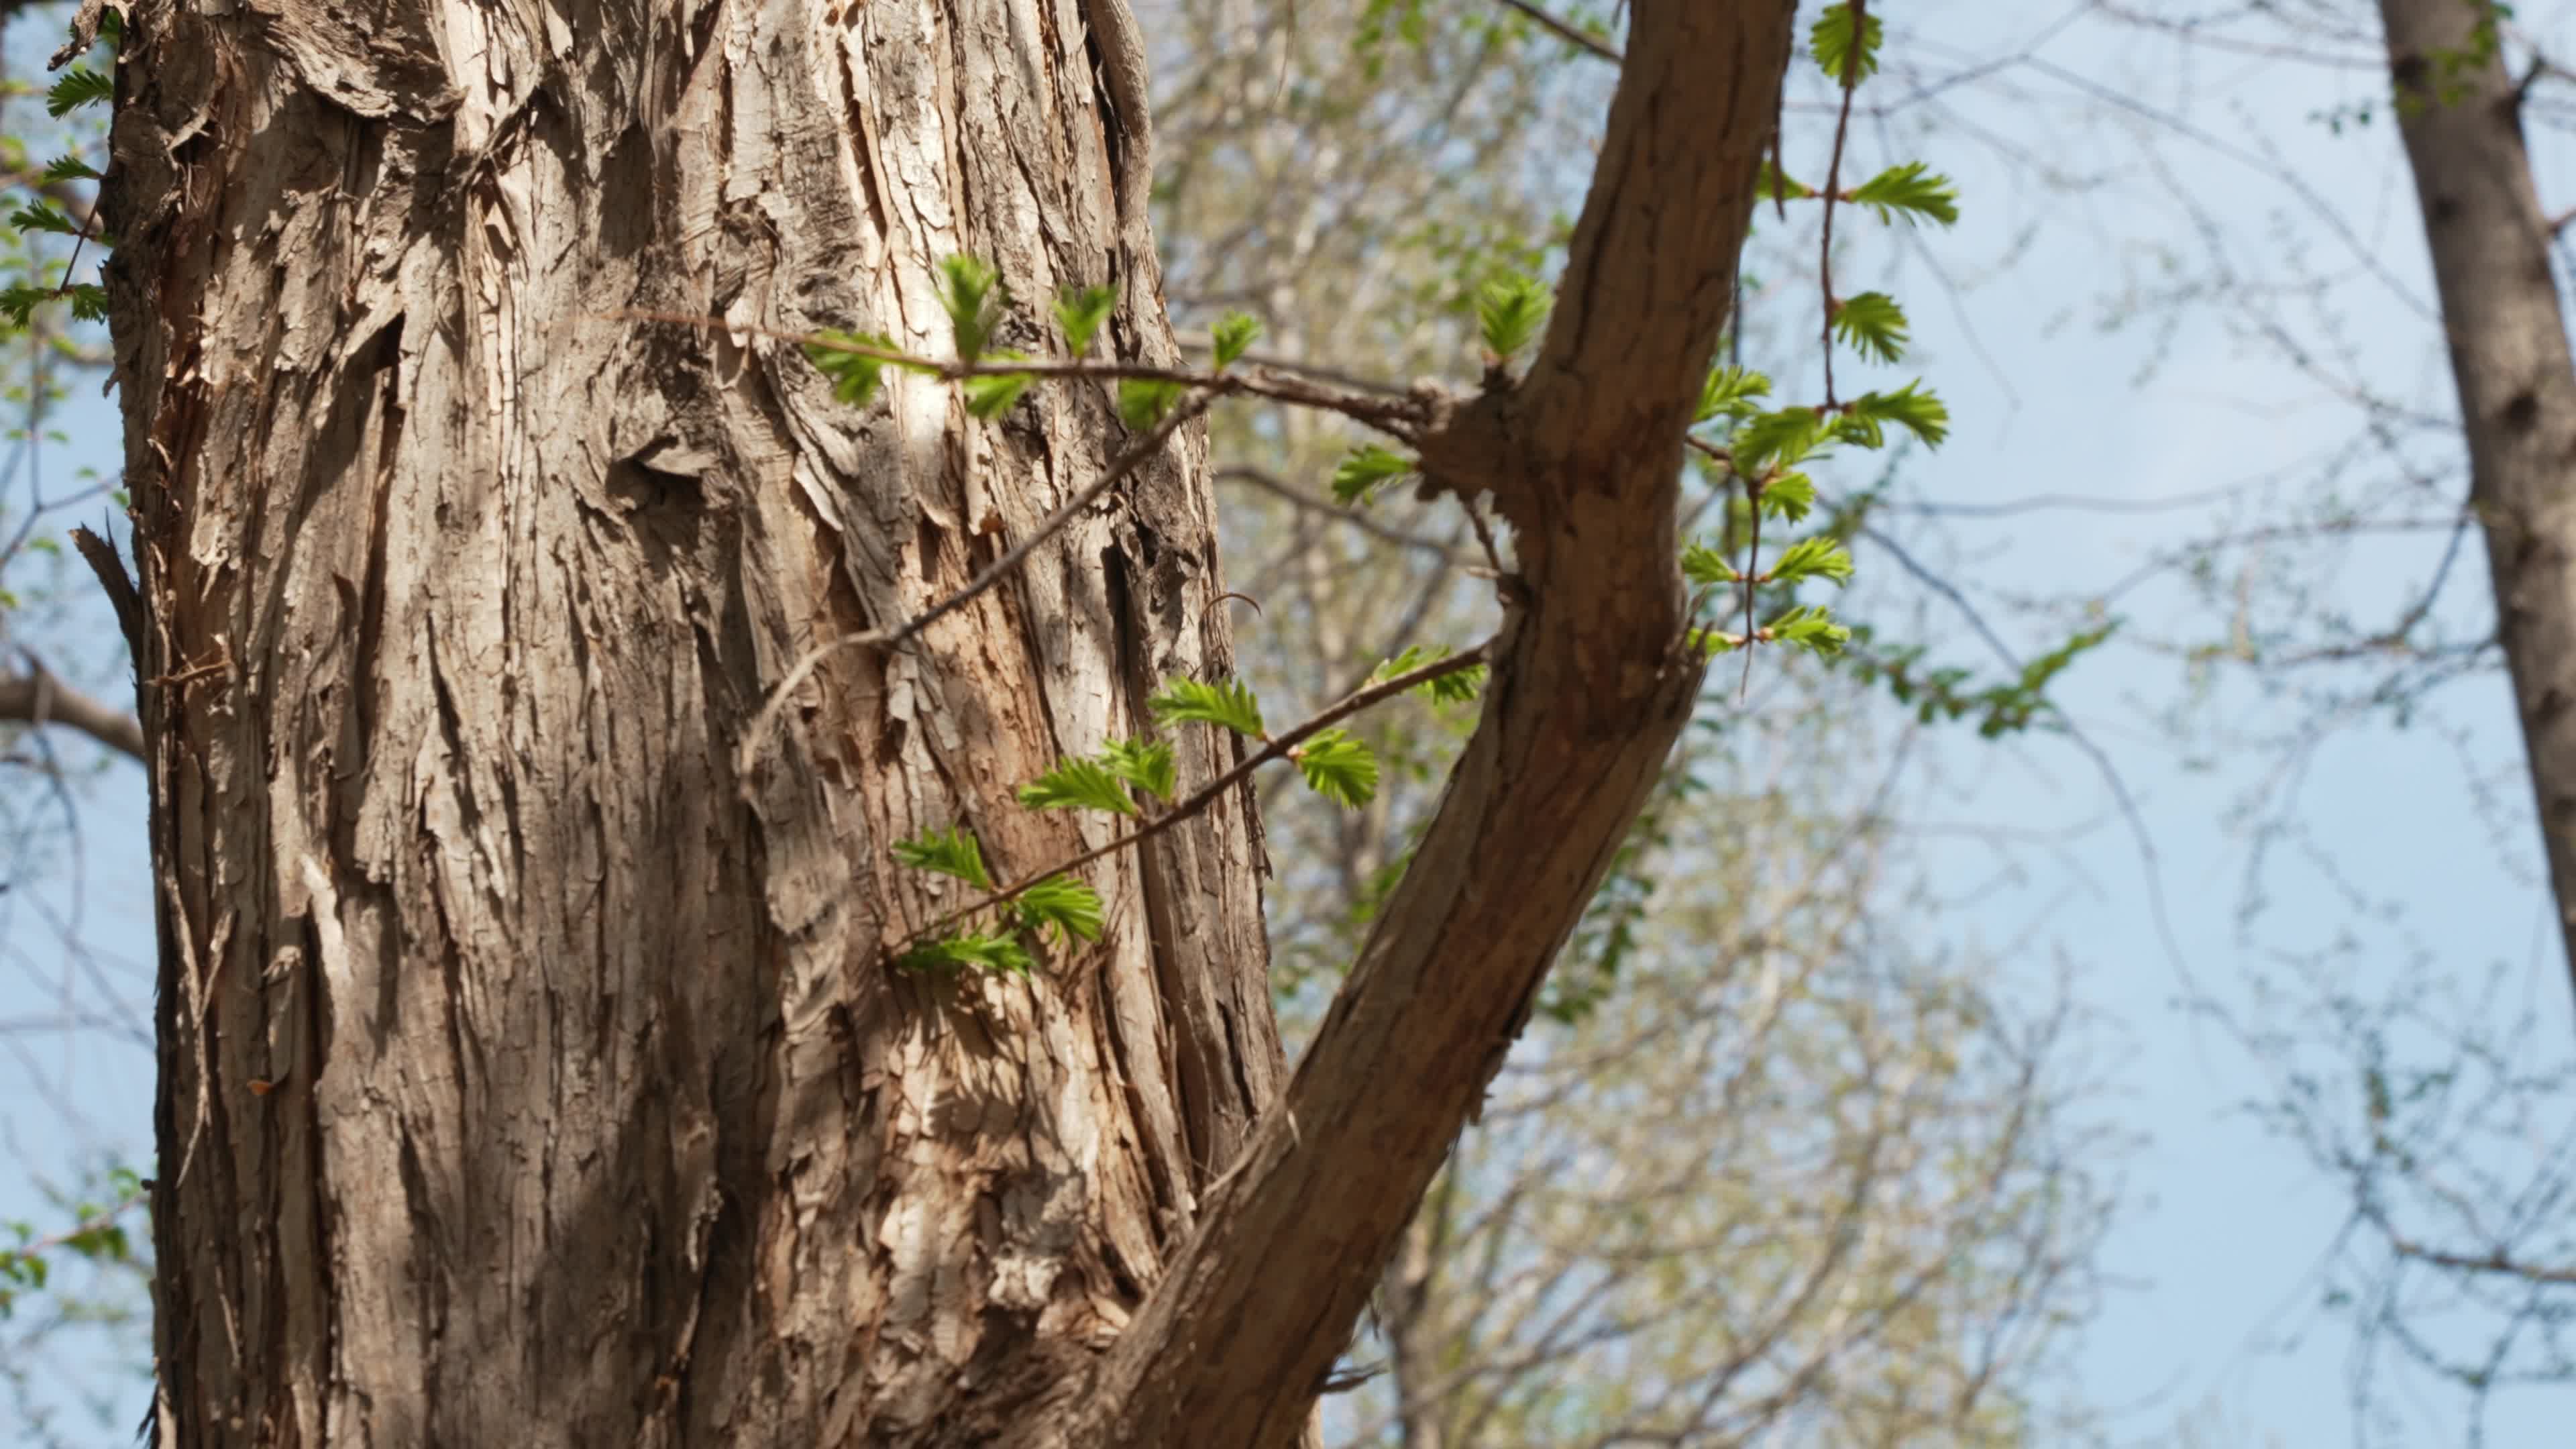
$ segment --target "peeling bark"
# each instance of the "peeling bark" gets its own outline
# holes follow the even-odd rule
[[[2475,31],[2484,7],[2469,0],[2381,0],[2397,113],[2428,238],[2470,465],[2470,506],[2483,530],[2498,613],[2497,629],[2513,685],[2558,917],[2571,974],[2576,974],[2576,486],[2576,366],[2548,253],[2553,229],[2540,204],[2521,124],[2521,92],[2492,44],[2481,53]]]
[[[1174,358],[1145,229],[1118,206],[1144,149],[1102,87],[1134,88],[1081,23],[1116,0],[565,0],[556,7],[139,0],[130,27],[103,206],[143,609],[139,658],[161,920],[156,1335],[162,1444],[1284,1445],[1304,1434],[1322,1375],[1654,780],[1700,684],[1674,555],[1681,440],[1720,329],[1791,38],[1791,1],[1644,0],[1554,324],[1528,379],[1453,408],[1421,450],[1437,487],[1495,497],[1523,563],[1481,721],[1412,867],[1291,1085],[1269,1013],[1248,798],[1097,866],[1107,936],[1027,981],[893,976],[880,949],[955,902],[889,863],[894,840],[960,819],[1006,875],[1064,856],[1107,828],[1017,811],[1010,791],[1059,755],[1140,731],[1159,680],[1228,669],[1205,465],[1195,433],[905,650],[843,650],[817,669],[746,777],[733,762],[766,692],[813,643],[918,615],[1091,481],[1127,438],[1101,388],[1043,388],[985,427],[942,385],[900,374],[858,411],[763,329],[865,328],[943,351],[935,265],[956,251],[991,258],[1025,297],[1119,279],[1121,356]],[[1198,728],[1180,734],[1185,778],[1211,779],[1235,757]],[[607,320],[623,309],[722,316],[713,334]],[[1044,308],[1022,307],[1000,343],[1050,348]]]
[[[1116,1333],[1284,1072],[1269,1011],[1247,808],[1233,803],[1093,872],[1113,929],[1024,983],[896,978],[878,950],[952,903],[888,861],[894,839],[962,819],[1005,870],[1068,854],[1088,826],[1019,811],[1009,792],[1062,752],[1142,730],[1155,683],[1229,667],[1205,474],[1195,434],[906,652],[839,654],[806,686],[750,779],[731,762],[763,695],[814,641],[919,613],[1088,482],[1127,439],[1101,387],[1044,389],[995,426],[971,425],[948,388],[898,376],[869,410],[843,407],[792,345],[606,320],[623,307],[703,314],[770,328],[865,327],[944,351],[934,267],[958,251],[993,259],[1026,297],[1123,279],[1122,355],[1174,360],[1151,253],[1122,249],[1111,150],[1078,0],[344,6],[260,0],[241,8],[140,4],[122,74],[106,206],[140,571],[162,943],[158,1326],[162,1441],[177,1444],[975,1443]],[[1194,731],[1182,769],[1205,779],[1231,760]],[[1044,307],[1020,307],[1011,343],[1043,347]]]

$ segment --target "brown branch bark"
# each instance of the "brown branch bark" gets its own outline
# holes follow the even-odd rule
[[[2551,223],[2540,202],[2520,121],[2520,90],[2495,46],[2480,56],[2474,31],[2481,8],[2458,0],[2381,0],[2397,114],[2426,227],[2469,457],[2471,507],[2484,531],[2498,613],[2497,629],[2511,674],[2564,947],[2576,974],[2576,492],[2568,484],[2569,459],[2576,458],[2576,368],[2549,259]]]
[[[23,672],[0,677],[0,721],[40,726],[52,724],[74,729],[138,762],[145,757],[141,726],[136,717],[64,683],[40,662],[30,657]]]
[[[1549,334],[1527,380],[1462,408],[1423,440],[1425,473],[1463,496],[1490,489],[1514,529],[1527,591],[1498,639],[1485,712],[1410,869],[1278,1106],[1265,1113],[1243,1158],[1215,1188],[1194,1232],[1106,1361],[1074,1425],[1029,1424],[1014,1437],[1024,1444],[1289,1444],[1428,1182],[1526,1019],[1534,993],[1644,799],[1696,698],[1704,665],[1680,648],[1686,602],[1674,560],[1682,439],[1730,302],[1734,267],[1788,55],[1794,7],[1783,0],[1719,7],[1692,0],[1639,0],[1630,49]]]

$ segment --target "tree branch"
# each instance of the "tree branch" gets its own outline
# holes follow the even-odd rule
[[[1419,443],[1426,478],[1463,498],[1489,490],[1512,526],[1525,587],[1496,638],[1484,712],[1413,860],[1282,1099],[1265,1113],[1243,1155],[1210,1187],[1196,1224],[1067,1414],[1036,1415],[1007,1442],[1028,1445],[1218,1444],[1270,1449],[1297,1441],[1318,1383],[1345,1342],[1416,1204],[1528,1016],[1537,990],[1652,788],[1698,697],[1705,661],[1683,645],[1687,602],[1675,562],[1682,447],[1731,299],[1735,266],[1792,41],[1792,0],[1636,0],[1629,50],[1547,338],[1525,382],[1497,387],[1432,422]]]
[[[1043,880],[1075,870],[1122,849],[1142,843],[1199,814],[1264,765],[1290,757],[1291,750],[1324,729],[1385,700],[1486,661],[1487,645],[1453,653],[1430,663],[1357,690],[1316,715],[1265,740],[1264,747],[1140,827],[1070,858],[1030,873],[991,894],[945,914],[908,935],[901,944],[906,946],[933,935],[977,912],[1009,902]]]
[[[2534,1284],[2557,1285],[2576,1285],[2576,1267],[2533,1263],[2514,1258],[2499,1248],[2483,1255],[2461,1254],[2427,1247],[2392,1232],[2386,1238],[2392,1251],[2399,1256],[2449,1271],[2502,1276]]]
[[[32,726],[59,724],[78,731],[138,762],[146,757],[141,727],[137,718],[62,682],[32,655],[27,655],[25,672],[0,678],[0,722],[22,723]]]
[[[1500,4],[1520,14],[1542,29],[1570,45],[1613,63],[1623,63],[1624,57],[1619,50],[1557,18],[1529,0],[1497,0]]]

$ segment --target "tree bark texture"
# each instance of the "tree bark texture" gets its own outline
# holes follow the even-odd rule
[[[889,862],[892,841],[961,820],[1010,873],[1071,853],[1101,827],[1020,811],[1010,793],[1060,754],[1149,729],[1143,702],[1161,679],[1230,665],[1200,446],[1181,442],[993,589],[897,654],[843,650],[808,682],[747,781],[731,763],[763,696],[818,639],[901,621],[959,586],[1098,472],[1128,438],[1099,386],[1040,390],[996,425],[971,424],[948,386],[896,375],[868,410],[840,405],[792,343],[608,319],[639,307],[791,330],[861,326],[944,356],[936,263],[964,251],[993,260],[1025,298],[1005,340],[1043,349],[1044,302],[1064,284],[1126,283],[1120,354],[1174,360],[1150,250],[1123,248],[1116,173],[1138,157],[1103,105],[1081,0],[704,0],[666,5],[250,2],[238,7],[139,3],[122,74],[108,198],[130,481],[149,624],[141,659],[162,915],[157,1328],[165,1444],[927,1444],[977,1441],[1115,1333],[1284,1071],[1268,1002],[1248,798],[1096,868],[1110,931],[1027,981],[896,977],[878,951],[956,902]],[[1202,728],[1180,735],[1184,778],[1208,779],[1234,758]]]
[[[2521,91],[2495,45],[2480,39],[2483,0],[2381,0],[2397,112],[2427,234],[2470,463],[2470,505],[2483,530],[2498,613],[2497,627],[2513,686],[2570,976],[2576,976],[2576,477],[2576,367],[2548,254],[2554,230],[2540,203],[2521,124]]]
[[[813,642],[914,617],[1016,542],[1128,441],[1101,389],[1044,388],[984,426],[943,385],[895,374],[867,410],[839,406],[797,350],[753,329],[871,328],[944,352],[935,264],[955,251],[992,258],[1025,298],[1120,279],[1119,354],[1172,356],[1143,217],[1135,32],[1116,0],[691,0],[679,5],[139,1],[121,77],[106,214],[144,613],[140,668],[162,920],[156,1345],[163,1444],[1279,1445],[1293,1442],[1422,1191],[1491,1077],[1691,710],[1701,675],[1674,557],[1681,442],[1718,336],[1791,41],[1792,1],[1643,0],[1551,329],[1526,379],[1457,401],[1424,396],[1420,456],[1434,488],[1494,499],[1519,558],[1483,716],[1413,864],[1291,1083],[1269,1018],[1248,801],[1098,865],[1107,936],[1025,980],[894,976],[880,950],[955,902],[888,862],[894,840],[960,819],[1011,876],[1073,852],[1086,825],[1017,811],[1010,792],[1060,755],[1148,729],[1144,700],[1162,678],[1228,668],[1203,457],[1184,441],[910,648],[835,653],[738,777],[734,757],[765,695]],[[1180,731],[1185,779],[1213,777],[1237,748]],[[608,320],[619,308],[721,315],[714,333]],[[1044,307],[1022,306],[1001,344],[1053,350]]]

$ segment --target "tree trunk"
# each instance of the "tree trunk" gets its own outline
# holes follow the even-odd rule
[[[1122,281],[1121,354],[1173,359],[1151,251],[1120,223],[1119,170],[1143,161],[1099,99],[1081,0],[895,0],[518,7],[253,0],[244,8],[142,3],[122,71],[109,191],[118,352],[148,631],[141,657],[162,916],[156,1358],[165,1444],[921,1444],[977,1441],[1116,1332],[1283,1071],[1268,1001],[1247,798],[1095,868],[1109,933],[1025,980],[898,976],[879,951],[951,904],[888,860],[893,840],[962,820],[1008,872],[1070,852],[1077,826],[1017,809],[1010,792],[1062,753],[1147,730],[1144,699],[1166,675],[1223,673],[1231,659],[1199,444],[1185,440],[908,650],[832,655],[740,779],[732,762],[765,695],[815,641],[913,616],[1025,535],[1129,440],[1096,384],[1036,391],[996,425],[970,424],[946,385],[897,375],[867,410],[841,405],[792,343],[610,319],[638,307],[790,330],[863,326],[945,355],[934,267],[960,251],[992,259],[1026,299],[1012,321],[1034,348],[1059,286]],[[1183,778],[1208,779],[1232,760],[1199,729],[1181,734]]]
[[[843,407],[781,331],[866,327],[933,354],[948,346],[934,268],[957,251],[992,259],[1026,299],[1115,278],[1121,356],[1172,357],[1144,215],[1140,54],[1120,0],[763,0],[654,7],[138,0],[128,31],[105,216],[145,619],[139,657],[162,919],[156,1329],[163,1444],[1278,1445],[1293,1441],[1415,1203],[1489,1079],[1691,711],[1702,669],[1673,558],[1681,446],[1725,311],[1791,39],[1792,1],[1641,0],[1559,309],[1527,379],[1463,401],[1417,393],[1408,433],[1435,488],[1495,498],[1519,557],[1484,714],[1415,860],[1291,1084],[1269,1018],[1248,799],[1094,866],[1109,930],[1026,979],[896,975],[883,951],[954,903],[889,863],[893,841],[962,820],[1011,876],[1073,851],[1079,826],[1018,811],[1010,792],[1061,755],[1141,732],[1158,681],[1229,666],[1201,447],[1185,439],[908,648],[830,654],[770,739],[747,738],[766,696],[816,642],[913,618],[1019,542],[1129,441],[1099,388],[1044,388],[985,426],[945,386],[897,374],[869,408]],[[1236,749],[1179,732],[1184,779],[1211,779]],[[1059,347],[1043,308],[1021,305],[1001,343]],[[622,309],[723,316],[713,333],[612,319]]]
[[[2553,229],[2540,204],[2521,126],[2521,89],[2506,70],[2484,0],[2381,0],[2398,118],[2424,219],[2470,460],[2470,504],[2484,532],[2498,612],[2498,632],[2512,679],[2570,974],[2576,974],[2576,486],[2576,373],[2549,255]]]

